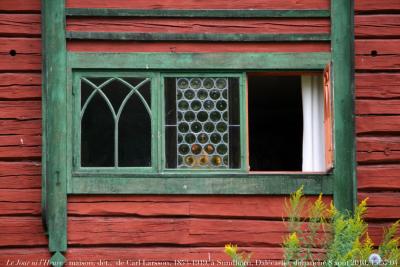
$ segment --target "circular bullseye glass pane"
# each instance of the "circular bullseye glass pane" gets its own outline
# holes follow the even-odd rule
[[[202,130],[202,126],[201,123],[197,122],[194,122],[193,124],[192,122],[191,129],[194,133],[197,133],[201,131]]]
[[[224,134],[223,137],[224,142],[227,143],[228,141],[228,134]]]
[[[227,104],[225,100],[219,100],[216,104],[216,106],[219,111],[223,111],[227,108]]]
[[[200,111],[197,115],[197,120],[201,122],[205,122],[208,118],[208,113],[204,111]]]
[[[224,89],[226,87],[227,83],[225,79],[220,78],[216,80],[216,87],[220,89]]]
[[[228,91],[227,90],[223,90],[223,91],[222,95],[224,99],[227,99],[228,97]]]
[[[221,140],[221,135],[217,133],[213,133],[212,135],[211,133],[210,139],[212,143],[216,144],[220,142]]]
[[[201,109],[201,102],[197,100],[196,100],[192,102],[191,105],[192,110],[197,111]]]
[[[192,80],[191,78],[190,84],[191,88],[196,89],[200,88],[201,86],[201,80],[198,78],[193,78]]]
[[[178,136],[178,143],[182,143],[183,141],[183,137],[180,133]]]
[[[212,90],[211,90],[210,94],[210,98],[214,100],[215,100],[219,98],[220,98],[220,94],[219,90],[215,89],[214,89]]]
[[[213,79],[209,78],[205,78],[207,79],[204,79],[203,83],[203,87],[207,89],[210,89],[214,87],[214,83]]]
[[[211,144],[207,144],[204,148],[205,152],[209,154],[212,154],[215,150],[214,146]]]
[[[183,133],[189,132],[188,131],[189,129],[189,125],[187,123],[183,122],[179,124],[178,127],[179,131]]]
[[[188,110],[189,106],[189,103],[187,101],[183,100],[182,100],[178,102],[178,108],[181,110]]]
[[[184,116],[186,121],[191,122],[195,119],[196,116],[194,112],[190,111],[189,111],[187,112],[186,112]]]
[[[227,129],[227,124],[224,122],[219,122],[217,125],[217,131],[222,133],[226,131]]]
[[[186,156],[185,159],[185,164],[189,166],[193,166],[195,162],[194,157],[192,156]]]
[[[179,147],[179,152],[184,155],[188,153],[189,151],[189,146],[186,144],[181,144]]]
[[[185,139],[186,142],[190,144],[194,143],[196,140],[196,136],[194,134],[190,133],[188,134],[186,134]]]
[[[203,104],[205,110],[212,110],[214,107],[214,102],[211,100],[206,100]]]
[[[217,146],[217,152],[222,155],[226,154],[228,149],[227,150],[227,146],[225,144],[221,144]]]
[[[195,92],[192,90],[186,90],[184,93],[185,98],[189,100],[192,100],[195,96]]]
[[[184,89],[188,88],[189,85],[189,81],[188,80],[184,78],[179,78],[177,84],[179,89]]]
[[[207,98],[208,94],[206,90],[202,89],[200,89],[197,93],[197,97],[201,100],[203,100]]]
[[[218,111],[214,111],[210,113],[210,119],[215,122],[219,121],[221,119],[221,115]]]
[[[208,140],[208,135],[204,133],[202,133],[198,135],[197,139],[199,143],[203,144],[207,142]]]
[[[198,144],[193,144],[191,147],[191,149],[192,153],[196,155],[200,154],[202,149],[200,145]]]
[[[213,132],[215,128],[214,124],[210,122],[206,122],[204,125],[204,130],[209,133]]]
[[[215,156],[212,157],[211,161],[212,165],[216,166],[220,166],[222,162],[222,160],[220,156],[215,155]]]
[[[199,164],[202,166],[206,166],[208,164],[209,160],[208,161],[208,156],[201,156],[199,160]]]

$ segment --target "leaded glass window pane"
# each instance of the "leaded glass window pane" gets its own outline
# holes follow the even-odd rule
[[[217,169],[240,168],[239,103],[239,78],[217,77],[172,77],[165,79],[166,119],[166,167],[182,169],[186,168],[193,169]]]
[[[81,138],[81,167],[147,167],[151,166],[151,90],[149,78],[113,77],[94,78],[81,78],[81,130],[80,134]]]

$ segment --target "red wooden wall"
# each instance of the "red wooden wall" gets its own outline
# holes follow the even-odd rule
[[[254,252],[254,258],[278,259],[282,257],[281,243],[285,229],[281,221],[283,214],[283,197],[241,196],[74,196],[69,198],[68,211],[69,215],[68,228],[69,242],[68,259],[92,261],[111,260],[114,267],[118,259],[172,260],[179,259],[208,259],[210,252],[211,258],[229,260],[222,252],[224,243],[233,242]],[[41,93],[40,0],[1,0],[0,5],[0,266],[5,266],[7,260],[17,260],[34,261],[48,258],[47,241],[42,228],[40,215],[41,143]],[[356,36],[356,109],[358,176],[359,198],[370,197],[368,218],[372,237],[379,241],[380,227],[400,217],[400,49],[400,2],[396,0],[356,0],[355,32]],[[322,19],[305,20],[296,19],[286,23],[272,19],[254,20],[250,22],[188,19],[179,22],[169,19],[155,19],[137,20],[115,19],[111,21],[91,19],[78,20],[70,19],[67,24],[69,30],[151,31],[200,32],[206,30],[214,32],[224,32],[229,31],[248,32],[322,33],[329,32],[329,21]],[[70,51],[124,51],[141,52],[145,51],[204,52],[289,52],[330,51],[329,43],[282,44],[237,44],[112,42],[95,42],[74,41],[67,44]],[[133,1],[112,0],[106,1],[84,0],[67,0],[68,7],[189,8],[237,8],[273,8],[277,9],[296,8],[312,8],[323,9],[329,6],[328,0],[278,0],[184,1],[139,0]]]

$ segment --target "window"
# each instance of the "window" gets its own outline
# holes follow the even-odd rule
[[[211,71],[175,74],[166,72],[152,71],[140,73],[136,72],[100,72],[75,72],[75,91],[79,91],[75,100],[74,118],[77,123],[74,128],[74,144],[75,169],[84,172],[97,172],[156,173],[173,171],[198,173],[214,171],[235,173],[239,172],[302,172],[326,172],[325,157],[324,104],[324,93],[321,73],[304,74],[243,72],[239,73],[218,73]]]

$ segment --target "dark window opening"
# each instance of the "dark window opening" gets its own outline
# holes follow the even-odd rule
[[[249,143],[249,155],[250,171],[302,171],[302,148],[303,122],[302,105],[301,82],[301,76],[252,76],[250,75],[248,79]]]

